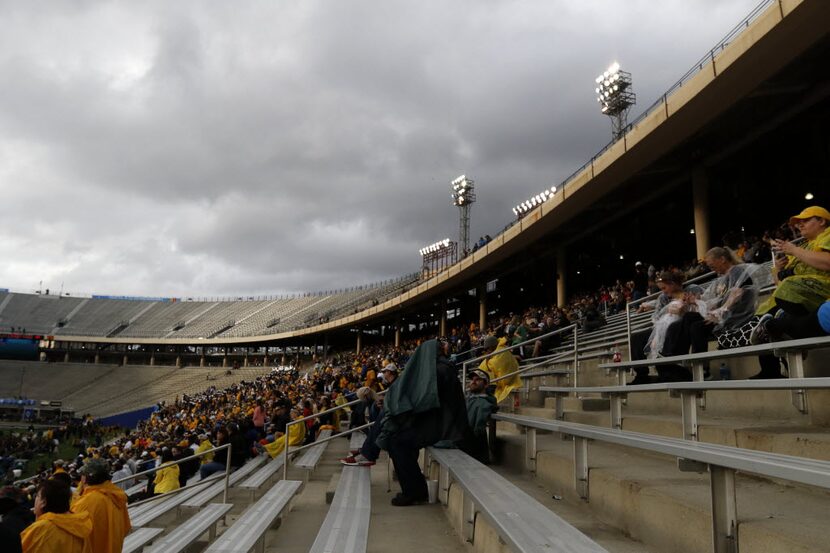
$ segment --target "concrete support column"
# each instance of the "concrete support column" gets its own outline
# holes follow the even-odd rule
[[[362,331],[363,330],[359,329],[357,334],[356,345],[356,354],[360,354],[361,350],[362,335]]]
[[[150,366],[154,366],[155,364],[155,357],[154,352],[152,352],[150,357],[150,361],[149,362]]]
[[[696,255],[698,259],[702,259],[710,247],[710,238],[708,220],[708,202],[709,181],[705,170],[701,165],[694,169],[692,174],[693,198],[694,225],[696,249]]]
[[[401,337],[401,328],[402,322],[400,317],[396,318],[395,326],[394,343],[395,347],[400,347]]]
[[[222,363],[222,367],[227,367],[228,365],[228,349],[226,346],[224,349],[224,354]]]
[[[96,353],[94,357],[94,362],[95,364],[99,364],[100,362],[100,354],[98,353]]]
[[[566,273],[567,269],[566,256],[566,252],[564,247],[560,247],[557,251],[556,259],[557,283],[557,307],[565,307],[566,303],[567,285]]]
[[[64,363],[69,363],[70,361],[70,356],[68,351],[67,351],[64,356]]]
[[[248,367],[249,365],[249,355],[248,348],[246,348],[246,349],[243,361],[243,367]]]
[[[181,368],[182,366],[182,360],[181,355],[177,355],[175,361],[175,365],[177,368]]]
[[[128,358],[127,354],[124,354],[122,361],[122,365],[124,366],[128,365]]]
[[[200,356],[200,362],[199,366],[201,367],[205,367],[206,361],[206,359],[204,353]]]
[[[439,303],[440,314],[439,323],[439,336],[447,336],[447,304],[446,299],[442,299]]]
[[[323,363],[327,362],[328,356],[328,334],[324,334],[323,341]]]
[[[477,293],[479,301],[479,327],[482,331],[486,328],[487,320],[487,313],[486,290],[486,283],[481,285],[477,289]]]

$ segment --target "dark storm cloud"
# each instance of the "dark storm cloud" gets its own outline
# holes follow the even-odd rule
[[[40,280],[75,291],[157,295],[244,295],[338,288],[397,276],[418,268],[417,248],[447,236],[455,239],[457,214],[449,200],[449,181],[464,172],[477,180],[479,202],[474,206],[472,235],[495,234],[511,219],[511,206],[567,176],[609,140],[609,122],[598,113],[592,90],[594,76],[616,58],[633,74],[640,108],[650,103],[754,6],[754,0],[693,3],[641,2],[308,2],[285,6],[270,2],[207,4],[192,2],[114,3],[72,2],[55,9],[37,2],[0,2],[5,17],[0,22],[0,185],[5,200],[0,206],[0,285],[30,291]]]

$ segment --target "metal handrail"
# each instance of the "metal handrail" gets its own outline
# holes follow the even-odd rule
[[[225,484],[223,496],[223,503],[227,503],[227,497],[229,482],[230,466],[231,462],[230,458],[231,454],[231,444],[227,443],[213,448],[200,453],[195,453],[187,457],[157,466],[157,467],[136,473],[132,475],[112,481],[113,485],[130,480],[134,480],[139,476],[157,472],[158,470],[179,464],[220,450],[227,449],[227,458],[225,466]],[[181,490],[188,488],[186,486],[181,488],[132,504],[135,505],[163,497],[173,493],[177,493]],[[198,482],[193,485],[199,484]]]
[[[524,366],[518,370],[496,378],[490,381],[490,384],[493,384],[502,380],[508,379],[520,374],[522,374],[538,367],[548,364],[548,359],[533,364]]]
[[[462,382],[466,382],[467,376],[467,366],[472,363],[486,359],[502,353],[510,351],[541,339],[566,332],[570,330],[574,330],[575,342],[574,348],[575,360],[576,361],[577,342],[576,337],[578,325],[572,324],[541,335],[534,337],[514,345],[500,349],[498,349],[492,352],[463,362],[462,365]]]
[[[287,479],[289,446],[288,442],[289,430],[292,425],[303,423],[308,420],[314,419],[326,414],[332,413],[358,403],[362,403],[363,399],[357,399],[350,402],[304,417],[289,421],[286,425],[284,436],[286,442],[283,453],[283,479]],[[308,446],[314,445],[314,443],[321,443],[329,439],[325,439],[303,446],[293,448],[291,453],[304,449]],[[383,396],[389,389],[374,393],[377,396]],[[338,435],[331,437],[338,437],[343,435],[343,432],[338,432]]]

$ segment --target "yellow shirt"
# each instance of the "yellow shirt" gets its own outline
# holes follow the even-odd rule
[[[306,434],[306,427],[304,423],[297,423],[288,427],[288,446],[295,446],[300,445],[304,442]],[[273,458],[275,458],[281,454],[285,447],[286,435],[283,435],[275,440],[275,441],[265,445],[264,447],[267,453]]]
[[[92,553],[90,537],[93,525],[88,513],[46,513],[38,517],[37,521],[21,532],[22,549],[24,553]]]
[[[213,448],[213,444],[208,440],[205,440],[200,443],[195,452],[197,454],[202,453]],[[212,461],[214,457],[214,453],[209,453],[199,458],[201,459],[201,464],[205,464]]]
[[[179,478],[180,470],[178,465],[174,465],[160,469],[156,473],[154,483],[154,494],[163,494],[180,488]]]
[[[81,491],[81,495],[72,506],[72,510],[77,513],[88,512],[92,522],[92,532],[90,538],[93,553],[121,553],[124,539],[131,527],[127,506],[127,497],[124,491],[114,485],[110,480],[101,484],[86,487]]]

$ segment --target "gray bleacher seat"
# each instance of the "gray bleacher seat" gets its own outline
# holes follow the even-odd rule
[[[305,476],[306,480],[309,478],[310,474],[315,468],[327,446],[329,442],[322,442],[309,448],[294,461],[294,466],[306,471]],[[320,432],[318,440],[330,437],[332,432],[329,428]]]
[[[157,542],[143,553],[180,553],[185,550],[197,540],[203,533],[208,532],[208,542],[216,537],[216,528],[218,521],[222,518],[233,508],[233,504],[210,504]]]
[[[365,442],[366,438],[366,434],[360,431],[352,432],[350,439],[350,450],[359,450]]]
[[[368,533],[371,511],[371,470],[367,467],[345,466],[343,470],[329,511],[308,553],[327,553],[335,551],[339,553],[365,553],[367,547]]]
[[[204,553],[248,553],[255,545],[260,544],[260,551],[264,551],[264,537],[266,532],[274,523],[302,486],[302,482],[291,480],[282,480],[275,485],[258,501],[247,509],[234,524],[206,549]]]
[[[198,510],[222,492],[225,484],[224,479],[208,486],[179,505],[179,510]],[[248,461],[241,467],[231,473],[228,478],[228,485],[233,486],[248,476],[265,461],[265,456],[260,455]]]
[[[136,528],[125,537],[122,549],[122,553],[136,553],[142,550],[143,547],[153,541],[158,536],[164,532],[164,528],[145,528]]]
[[[275,458],[264,463],[262,467],[240,484],[238,488],[249,490],[251,502],[255,499],[256,492],[274,476],[282,468],[284,461],[284,456],[280,455]]]
[[[463,504],[464,536],[469,541],[474,541],[474,524],[476,512],[484,518],[511,550],[521,553],[547,551],[553,553],[607,553],[606,550],[500,475],[460,450],[428,448],[428,457],[440,465],[439,494],[443,503],[447,504],[450,482],[458,484],[462,489],[464,496]]]
[[[178,506],[203,490],[204,486],[208,486],[212,485],[213,481],[224,477],[224,473],[219,474],[213,474],[209,478],[194,485],[189,489],[176,493],[161,495],[152,501],[128,508],[132,527],[141,527],[149,523]]]

